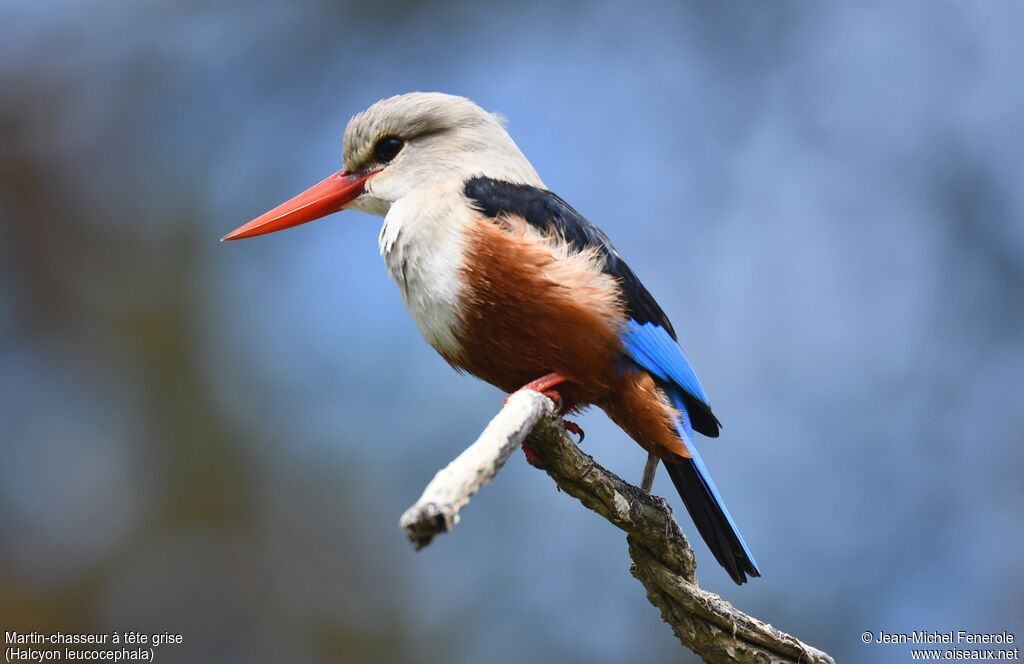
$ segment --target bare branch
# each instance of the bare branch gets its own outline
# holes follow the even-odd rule
[[[448,531],[459,521],[459,513],[473,494],[492,479],[512,453],[527,438],[560,488],[625,532],[633,564],[630,572],[644,585],[649,601],[661,611],[662,616],[682,643],[710,663],[784,663],[834,664],[831,656],[739,611],[716,595],[697,586],[695,557],[665,500],[627,483],[595,462],[569,439],[551,401],[536,392],[518,392],[510,397],[504,409],[490,423],[478,440],[433,479],[418,502],[402,516],[401,526],[417,549],[427,545],[435,535]]]
[[[428,545],[436,535],[450,531],[460,520],[460,511],[480,488],[489,483],[515,450],[524,442],[537,422],[546,417],[553,420],[556,416],[554,405],[547,397],[533,391],[521,391],[510,396],[502,410],[491,421],[475,442],[435,476],[425,489],[421,497],[400,519],[400,525],[417,550]]]

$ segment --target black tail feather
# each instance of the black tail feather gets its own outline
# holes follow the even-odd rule
[[[665,467],[697,529],[718,562],[728,573],[735,583],[742,584],[747,581],[747,575],[758,578],[760,574],[755,563],[750,557],[728,517],[723,511],[710,488],[698,470],[692,459],[677,457],[677,462],[663,461]]]

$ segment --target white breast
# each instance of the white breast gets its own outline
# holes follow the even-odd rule
[[[457,339],[459,327],[459,298],[462,288],[462,271],[465,243],[464,227],[474,217],[460,191],[445,192],[434,190],[429,193],[407,195],[391,206],[380,233],[380,249],[390,276],[398,286],[404,301],[423,337],[438,351],[449,356],[456,355],[460,347]]]

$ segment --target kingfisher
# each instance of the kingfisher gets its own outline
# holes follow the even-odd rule
[[[343,170],[225,236],[222,240],[238,240],[282,230],[349,208],[384,217],[378,243],[387,269],[424,339],[457,371],[469,373],[508,393],[528,388],[551,396],[565,414],[596,405],[645,450],[660,459],[699,532],[716,559],[738,585],[761,573],[699,454],[694,432],[717,438],[721,426],[665,312],[601,230],[549,189],[507,132],[503,119],[465,98],[446,94],[414,92],[381,100],[350,119],[343,137]]]

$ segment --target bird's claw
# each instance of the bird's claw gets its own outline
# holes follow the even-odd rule
[[[521,445],[527,461],[533,467],[543,470],[547,468],[547,464],[543,460],[534,447],[529,442],[525,442]]]
[[[581,445],[585,438],[585,432],[577,423],[567,420],[563,420],[563,425],[566,430],[578,436],[577,445]]]
[[[552,389],[541,392],[541,393],[555,403],[556,412],[561,412],[563,404],[562,398],[557,391]]]
[[[528,390],[540,393],[553,401],[556,408],[556,412],[561,413],[564,405],[561,395],[553,388],[567,381],[565,377],[556,373],[551,373],[526,384],[516,391]],[[547,465],[529,442],[523,442],[522,447],[528,463],[539,469],[546,469]],[[573,422],[564,422],[566,429],[581,436],[578,442],[582,442],[584,434],[581,428]],[[511,395],[505,398],[506,403]]]
[[[563,402],[559,393],[553,389],[555,387],[569,380],[565,377],[556,373],[551,373],[534,380],[522,386],[516,391],[529,390],[538,392],[552,400],[555,404],[558,411],[561,412],[563,406]],[[507,403],[508,397],[505,398]]]

